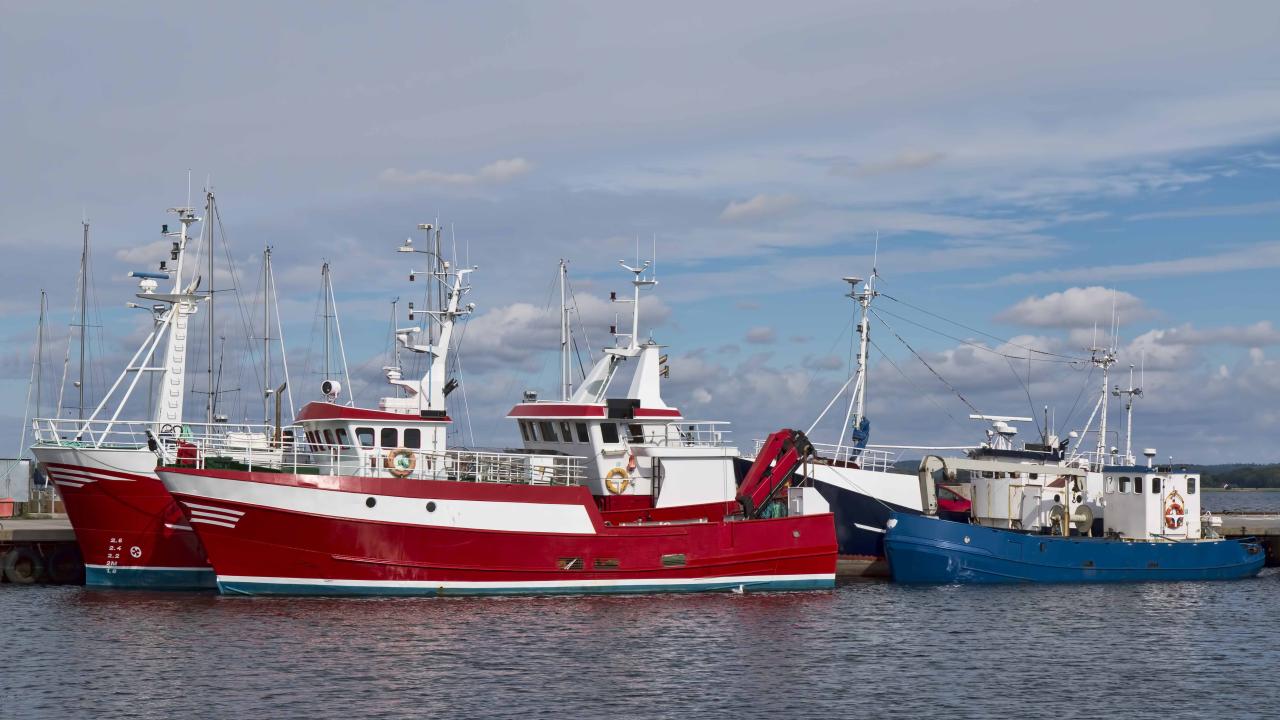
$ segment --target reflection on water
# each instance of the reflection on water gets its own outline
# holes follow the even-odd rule
[[[1258,579],[1233,583],[1042,587],[905,587],[879,582],[850,582],[829,593],[557,598],[335,600],[221,597],[201,594],[100,591],[74,587],[0,588],[0,614],[10,622],[0,672],[0,716],[281,717],[417,716],[550,717],[897,717],[992,716],[1119,717],[1195,715],[1202,717],[1273,717],[1280,711],[1275,634],[1280,628],[1280,574],[1268,570]]]

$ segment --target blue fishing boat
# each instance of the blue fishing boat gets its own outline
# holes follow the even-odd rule
[[[1157,467],[1111,467],[1104,474],[1105,530],[1102,537],[1093,537],[1094,518],[1079,489],[1080,476],[1065,467],[1058,475],[1031,477],[1025,465],[931,458],[921,465],[920,482],[925,514],[892,513],[889,519],[884,543],[894,581],[909,583],[1123,582],[1127,581],[1226,580],[1252,577],[1262,569],[1266,555],[1258,541],[1216,538],[1211,527],[1204,534],[1196,475]],[[966,523],[938,518],[934,476],[954,473],[958,468],[972,472],[974,496],[992,499]]]

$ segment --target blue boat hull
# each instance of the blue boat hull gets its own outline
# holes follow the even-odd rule
[[[884,543],[894,581],[906,583],[1018,583],[1123,582],[1231,580],[1255,576],[1262,569],[1266,554],[1258,543],[1246,540],[1209,540],[1180,542],[1127,540],[1036,535],[956,522],[920,515],[893,513]]]

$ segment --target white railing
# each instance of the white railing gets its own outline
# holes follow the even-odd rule
[[[483,450],[423,450],[368,448],[348,446],[328,446],[303,452],[298,444],[270,444],[265,446],[237,443],[234,436],[188,439],[171,450],[166,447],[165,463],[187,467],[279,471],[303,475],[374,477],[403,477],[408,479],[566,486],[582,484],[585,474],[585,458],[572,456],[498,452]]]
[[[839,465],[855,465],[861,469],[872,471],[886,472],[893,471],[899,453],[888,450],[872,448],[859,448],[848,445],[839,445],[827,443],[813,443],[817,460]],[[752,458],[757,457],[765,442],[765,439],[756,439]]]
[[[669,423],[664,428],[664,436],[650,440],[653,444],[664,447],[729,447],[730,421],[697,421],[692,422]]]
[[[180,425],[163,424],[147,421],[120,421],[98,420],[88,421],[58,418],[33,420],[34,441],[37,446],[87,448],[132,449],[150,447],[152,441],[163,444],[176,440],[188,440],[207,438],[219,438],[237,445],[254,446],[267,450],[272,443],[277,427],[266,425],[215,423],[184,423]],[[291,426],[280,429],[283,437],[302,438],[302,429]]]

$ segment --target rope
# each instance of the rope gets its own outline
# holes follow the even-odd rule
[[[1029,352],[1078,363],[1087,362],[1087,359],[1050,352],[1015,343],[975,328],[963,324],[901,300],[885,293],[881,292],[881,296],[905,306],[967,330],[987,337],[1005,344],[1025,350]],[[920,325],[926,329],[945,335],[939,331]],[[902,319],[912,322],[906,318]]]
[[[900,341],[927,369],[968,407],[972,410],[974,414],[983,414],[971,403],[953,386],[939,373],[879,315],[878,311],[873,310],[869,311]]]

